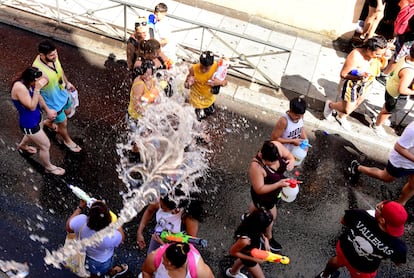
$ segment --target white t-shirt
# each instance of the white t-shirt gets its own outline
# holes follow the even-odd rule
[[[163,211],[160,207],[156,213],[156,223],[155,230],[156,232],[160,232],[165,230],[173,233],[177,233],[181,232],[181,226],[183,210],[181,210],[177,213],[174,214],[170,212],[167,212]]]
[[[408,149],[410,153],[414,154],[414,121],[408,125],[405,129],[401,136],[397,141],[400,145],[406,149]],[[414,162],[402,156],[393,148],[390,153],[389,160],[392,164],[393,166],[402,168],[407,169],[414,169]]]
[[[162,21],[158,21],[154,26],[154,38],[158,40],[164,39],[168,39],[168,43],[164,46],[163,45],[162,50],[166,56],[176,62],[176,43],[172,35],[171,29],[166,17]]]
[[[122,241],[122,235],[117,229],[112,237],[106,236],[103,240],[98,246],[94,247],[87,247],[86,252],[87,256],[99,262],[105,262],[112,257],[114,252],[114,248],[119,246]],[[80,238],[82,239],[91,237],[97,232],[89,228],[86,224],[87,220],[87,216],[85,214],[81,214],[76,216],[70,221],[69,226],[76,234],[81,230]]]
[[[303,120],[302,118],[297,121],[299,122],[296,122],[292,121],[287,112],[286,114],[282,116],[287,119],[287,124],[286,128],[281,137],[287,139],[295,139],[300,138],[304,124]],[[283,145],[291,152],[295,146],[294,144],[286,143]]]

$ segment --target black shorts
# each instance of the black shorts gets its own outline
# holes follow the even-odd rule
[[[20,127],[22,131],[25,135],[31,135],[35,134],[40,131],[40,125],[35,126],[37,127],[30,128],[26,128]]]
[[[398,97],[396,98],[392,97],[386,90],[385,93],[385,107],[386,111],[390,113],[394,110],[396,106],[398,101]]]

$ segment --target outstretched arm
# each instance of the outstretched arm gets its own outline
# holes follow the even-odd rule
[[[148,206],[144,212],[139,225],[137,232],[137,242],[140,249],[141,249],[145,248],[146,244],[144,239],[143,232],[146,226],[152,218],[159,207],[159,203],[154,203],[156,204],[152,204],[148,205]]]

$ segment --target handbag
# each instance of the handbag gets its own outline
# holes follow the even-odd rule
[[[84,250],[78,250],[76,254],[66,259],[63,263],[64,267],[68,269],[79,277],[89,277],[90,273],[87,271],[85,267],[86,253]],[[64,247],[71,248],[72,245],[73,247],[73,242],[77,240],[80,240],[80,235],[84,225],[83,225],[77,235],[74,233],[68,233],[66,237]]]

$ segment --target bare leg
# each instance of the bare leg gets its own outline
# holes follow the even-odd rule
[[[29,145],[29,144],[31,141],[31,139],[26,135],[24,135],[21,141],[18,146],[19,149],[26,151],[31,154],[35,154],[37,151],[37,149]]]
[[[323,277],[328,277],[329,275],[334,273],[338,268],[342,267],[342,266],[338,264],[337,258],[338,257],[334,256],[328,262],[324,270],[322,278]]]
[[[385,109],[385,105],[384,105],[381,110],[377,117],[375,125],[378,126],[382,125],[391,115],[391,113],[390,113]]]
[[[385,182],[391,182],[395,180],[395,177],[391,176],[385,168],[382,170],[378,168],[374,167],[369,167],[361,165],[359,166],[358,167],[358,171],[367,175],[374,178],[381,180]]]
[[[71,138],[68,132],[67,127],[67,119],[66,119],[62,122],[57,124],[58,128],[57,131],[62,137],[65,145],[70,148],[77,146],[77,145]],[[78,152],[82,149],[78,146],[76,151],[75,150],[71,150],[73,151]]]
[[[251,274],[252,274],[253,278],[265,278],[265,276],[261,267],[259,264],[257,264],[253,267],[249,267],[248,269]]]
[[[237,259],[236,260],[231,268],[230,272],[234,275],[238,273],[241,269],[243,265],[242,261],[239,258]]]
[[[277,214],[277,210],[275,205],[270,211],[271,212],[273,216],[273,220],[267,228],[266,227],[265,235],[269,240],[271,239],[273,235],[272,233],[274,221],[276,220]]]
[[[401,192],[400,196],[398,200],[399,203],[405,206],[406,202],[411,198],[414,196],[414,175],[410,175],[409,178],[408,182],[405,184]]]

